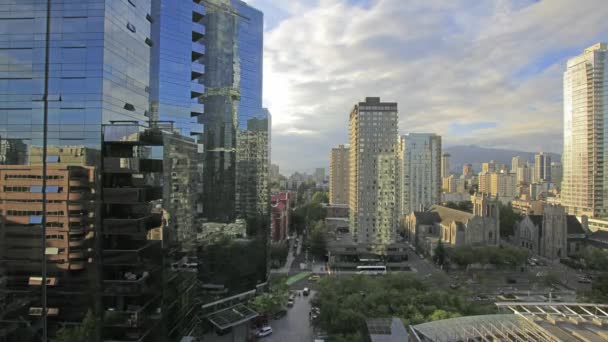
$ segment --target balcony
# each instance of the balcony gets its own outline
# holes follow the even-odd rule
[[[141,265],[146,257],[152,259],[156,257],[157,259],[160,254],[160,248],[161,246],[160,241],[156,240],[130,241],[123,241],[126,239],[121,239],[118,244],[104,246],[103,253],[103,265]]]
[[[197,97],[204,94],[205,90],[205,89],[204,85],[198,82],[194,81],[192,82],[191,83],[191,97]]]
[[[150,273],[146,271],[141,272],[124,272],[111,274],[104,277],[104,292],[108,294],[127,295],[140,294],[152,290],[148,283],[149,283]]]
[[[195,3],[193,3],[193,12],[199,15],[200,16],[205,16],[206,14],[206,9],[203,5]]]
[[[147,235],[148,230],[159,227],[162,219],[160,214],[153,213],[147,216],[138,218],[110,218],[104,219],[103,225],[104,227],[104,234],[109,235]]]
[[[202,124],[191,124],[190,129],[190,134],[192,135],[203,134],[204,132],[204,125]]]
[[[192,25],[192,40],[195,41],[196,41],[204,37],[206,32],[205,27],[204,25],[199,23],[193,22]]]
[[[139,145],[162,146],[163,142],[163,136],[161,130],[147,129],[141,126],[133,124],[115,124],[113,125],[108,125],[103,127],[104,141],[105,143],[109,143],[133,145]]]
[[[105,203],[114,204],[129,204],[147,202],[162,198],[162,187],[124,187],[122,188],[104,188],[103,197]]]
[[[163,168],[163,161],[161,160],[134,158],[110,157],[104,157],[104,171],[108,173],[141,173],[162,172]]]
[[[198,103],[193,102],[192,104],[191,102],[191,117],[198,116],[204,114],[204,104]]]
[[[196,60],[204,55],[206,50],[205,48],[204,41],[197,41],[192,43],[192,50],[194,56],[194,54],[198,55],[194,58],[192,59]]]
[[[193,79],[201,76],[205,74],[205,65],[198,62],[198,60],[193,62],[192,63],[192,72],[194,75]]]

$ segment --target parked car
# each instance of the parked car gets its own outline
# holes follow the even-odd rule
[[[306,286],[303,290],[303,294],[304,296],[308,296],[310,293],[310,289],[307,287]]]
[[[255,336],[259,338],[261,337],[265,337],[271,335],[273,332],[272,328],[269,326],[265,326],[261,328],[256,332]]]
[[[290,296],[290,297],[287,302],[287,307],[293,307],[294,305],[294,298]]]

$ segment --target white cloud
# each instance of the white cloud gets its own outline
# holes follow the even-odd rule
[[[363,100],[365,96],[380,96],[385,100],[399,102],[401,131],[435,132],[443,135],[446,144],[475,143],[498,147],[560,152],[562,131],[561,76],[567,55],[575,54],[608,33],[608,8],[603,0],[584,0],[580,1],[558,0],[530,3],[526,0],[509,1],[435,0],[376,0],[367,8],[351,5],[346,0],[294,1],[274,0],[278,7],[290,15],[265,35],[265,103],[273,113],[273,160],[289,171],[307,169],[326,165],[330,147],[347,142],[348,114],[354,103]],[[452,132],[450,126],[454,123],[466,124],[475,122],[498,122],[497,127],[478,130],[470,135]],[[268,5],[269,0],[256,0],[253,4],[264,2]]]

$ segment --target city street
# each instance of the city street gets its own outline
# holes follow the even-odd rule
[[[313,333],[312,326],[309,321],[310,301],[314,295],[314,291],[312,291],[309,297],[300,296],[296,296],[294,307],[290,308],[286,317],[279,320],[275,320],[271,321],[271,326],[273,329],[273,334],[260,340],[260,341],[273,342],[308,342],[312,341]]]

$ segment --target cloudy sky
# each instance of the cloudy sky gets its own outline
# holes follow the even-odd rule
[[[367,96],[380,96],[383,100],[399,102],[400,132],[432,132],[441,134],[445,145],[475,144],[492,147],[539,151],[561,152],[562,134],[562,75],[567,59],[599,41],[608,41],[608,0],[261,0],[246,1],[265,12],[264,102],[273,115],[272,160],[279,165],[283,174],[327,166],[330,147],[348,142],[348,115],[353,105]]]

